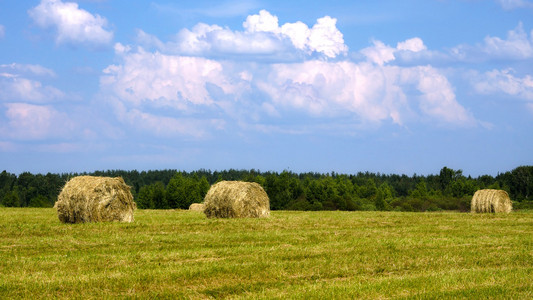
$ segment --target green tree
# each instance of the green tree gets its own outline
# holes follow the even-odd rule
[[[19,207],[21,203],[20,204],[20,199],[18,193],[14,190],[5,194],[2,200],[2,205],[6,207]]]
[[[379,187],[376,194],[375,205],[376,209],[381,211],[386,210],[390,210],[391,208],[389,203],[393,198],[393,191],[391,186],[386,182],[383,182]]]
[[[410,197],[418,199],[427,199],[428,197],[428,193],[427,186],[425,180],[421,180],[416,186],[416,188],[410,192]]]
[[[148,209],[164,209],[169,208],[166,201],[165,196],[165,185],[159,181],[152,184],[141,187],[136,201],[139,208]]]
[[[153,201],[152,192],[152,186],[148,185],[143,185],[145,186],[140,187],[136,200],[137,207],[141,209],[151,209],[155,208],[155,205]]]
[[[31,199],[28,206],[31,207],[51,207],[51,205],[46,196],[42,195],[37,195]]]

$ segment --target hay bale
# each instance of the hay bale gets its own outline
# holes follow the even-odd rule
[[[78,176],[68,181],[63,188],[54,206],[57,210],[59,220],[64,223],[78,223],[93,222],[110,221],[133,222],[134,218],[133,213],[136,207],[130,188],[121,177],[112,178],[110,177]]]
[[[199,212],[203,212],[204,210],[204,204],[202,203],[192,203],[189,208],[189,211]]]
[[[211,187],[205,197],[204,204],[204,213],[209,218],[225,218],[266,217],[270,216],[270,208],[268,196],[262,187],[256,183],[237,181],[221,181]]]
[[[476,191],[472,199],[471,206],[471,213],[498,213],[502,212],[507,213],[511,212],[512,208],[512,203],[508,194],[506,191],[493,189],[485,189]]]

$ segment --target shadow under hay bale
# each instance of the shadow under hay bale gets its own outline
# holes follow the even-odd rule
[[[270,206],[268,196],[262,187],[256,183],[237,181],[221,181],[211,187],[205,197],[204,204],[204,213],[209,218],[247,218],[268,217],[270,214]]]
[[[472,199],[471,206],[471,213],[507,213],[511,212],[512,208],[512,203],[508,194],[506,191],[493,189],[485,189],[476,191]]]
[[[134,218],[133,214],[136,207],[130,188],[121,177],[112,178],[110,177],[78,176],[68,181],[63,188],[54,206],[57,210],[58,217],[61,222],[66,223],[103,222],[110,221],[133,222]]]
[[[189,211],[199,212],[203,212],[204,210],[204,204],[202,203],[192,203],[189,207]]]

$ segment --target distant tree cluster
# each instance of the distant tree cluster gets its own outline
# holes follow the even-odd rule
[[[3,171],[0,175],[0,206],[13,207],[52,207],[62,187],[69,178],[81,175],[108,176],[112,177],[121,176],[131,188],[138,208],[161,209],[188,208],[191,203],[202,202],[211,184],[223,180],[240,180],[260,183],[269,196],[272,210],[374,210],[419,211],[452,210],[469,211],[471,197],[477,189],[490,188],[507,190],[516,208],[533,208],[533,166],[521,166],[511,171],[499,174],[495,177],[486,174],[475,178],[463,176],[462,171],[443,167],[438,175],[413,176],[362,172],[350,175],[334,173],[295,173],[290,171],[276,172],[262,172],[255,170],[234,170],[218,171],[202,170],[187,172],[174,170],[136,171],[113,170],[79,174],[77,173],[36,175],[26,172],[16,175]]]

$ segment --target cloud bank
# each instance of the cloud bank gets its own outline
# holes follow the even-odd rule
[[[458,102],[452,85],[439,69],[426,65],[416,65],[405,67],[394,65],[397,56],[407,56],[428,51],[421,38],[416,37],[400,42],[393,48],[376,39],[371,46],[360,50],[361,61],[349,61],[345,56],[348,50],[343,40],[342,34],[336,27],[336,20],[328,16],[321,18],[311,27],[301,22],[279,24],[278,18],[263,9],[257,14],[248,16],[243,23],[244,31],[235,31],[216,25],[197,24],[192,30],[182,29],[172,41],[164,42],[139,30],[137,45],[115,44],[115,53],[118,63],[107,67],[100,81],[101,94],[112,106],[122,122],[157,132],[158,135],[202,137],[214,130],[222,130],[232,124],[245,128],[275,129],[280,119],[298,116],[294,122],[301,125],[339,120],[349,124],[377,124],[388,122],[403,126],[419,122],[442,126],[473,126],[476,122],[472,114]],[[231,56],[238,53],[255,56],[266,55],[271,59],[260,64]],[[294,60],[276,59],[281,56],[300,57]],[[159,126],[155,124],[173,124],[168,126]]]

